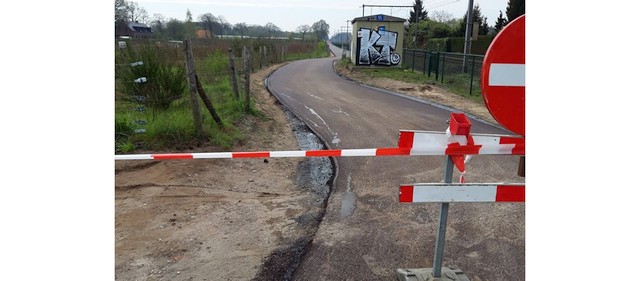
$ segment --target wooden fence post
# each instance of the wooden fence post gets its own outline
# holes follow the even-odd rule
[[[215,122],[217,123],[219,127],[223,127],[223,123],[222,123],[221,119],[215,110],[211,102],[208,98],[205,92],[197,75],[196,73],[195,75],[196,85],[197,91],[205,106],[210,113]]]
[[[259,61],[260,69],[264,68],[263,67],[264,55],[263,49],[263,46],[260,46],[259,49]]]
[[[252,63],[250,49],[245,46],[243,46],[244,67],[245,99],[245,111],[248,113],[250,110],[250,75]]]
[[[195,128],[198,136],[199,137],[203,136],[203,130],[201,117],[198,99],[198,95],[196,87],[195,70],[195,63],[193,59],[192,51],[191,46],[189,40],[184,40],[185,55],[186,61],[187,73],[187,77],[189,81],[190,97],[192,104],[192,108]]]
[[[236,99],[240,99],[239,94],[238,83],[237,79],[235,66],[232,49],[230,47],[229,49],[229,60],[230,74],[231,80],[233,87],[233,89]]]

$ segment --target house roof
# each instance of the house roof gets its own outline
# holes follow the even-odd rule
[[[127,25],[132,31],[141,32],[152,32],[152,29],[148,26],[146,24],[137,22],[128,22]]]
[[[379,15],[373,15],[362,17],[354,18],[351,22],[352,24],[356,22],[357,21],[363,21],[382,22],[405,22],[408,20],[404,18],[400,18],[392,16],[381,14],[377,14]]]
[[[127,24],[130,28],[137,27],[141,27],[148,28],[148,26],[146,24],[137,22],[128,22]]]

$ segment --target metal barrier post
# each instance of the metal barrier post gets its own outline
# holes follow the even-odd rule
[[[447,222],[448,214],[449,203],[441,203],[440,214],[436,243],[433,272],[434,277],[438,278],[441,277],[441,273],[443,257],[445,240],[446,232],[446,226]],[[452,183],[453,167],[453,162],[450,156],[447,156],[446,159],[444,179],[444,183]]]
[[[444,71],[446,55],[445,53],[442,53],[442,68],[441,68],[442,70],[440,74],[441,76],[441,83],[444,83]]]
[[[427,51],[425,50],[423,54],[424,54],[423,65],[423,75],[426,75],[427,67]]]
[[[414,48],[413,52],[412,61],[412,72],[415,72],[415,59],[416,53]]]

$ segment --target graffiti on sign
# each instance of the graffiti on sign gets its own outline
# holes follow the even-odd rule
[[[387,65],[385,66],[398,65],[400,62],[400,55],[395,52],[397,44],[398,34],[399,33],[386,30],[384,27],[380,27],[378,31],[373,30],[366,28],[359,28],[358,35],[359,39],[358,42],[359,48],[357,51],[358,56],[357,61],[359,65]]]

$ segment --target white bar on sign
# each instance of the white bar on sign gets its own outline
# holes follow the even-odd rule
[[[306,151],[272,151],[271,153],[270,151],[270,156],[275,158],[278,157],[305,157],[306,155]]]
[[[346,149],[342,150],[341,156],[375,156],[376,154],[377,149]]]
[[[480,185],[470,186],[446,186],[414,185],[413,196],[413,202],[495,202],[496,198],[496,186],[484,186]]]
[[[514,64],[492,63],[489,70],[489,86],[525,86],[525,64]]]

